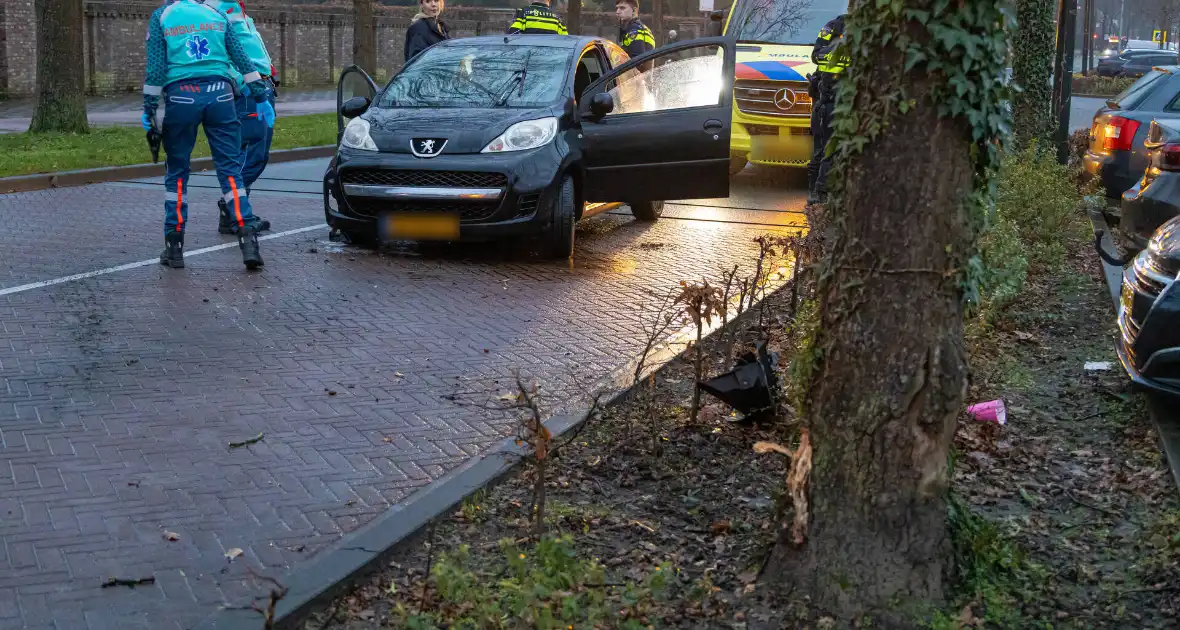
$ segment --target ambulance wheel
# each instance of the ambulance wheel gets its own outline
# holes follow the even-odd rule
[[[733,176],[741,172],[745,168],[748,163],[748,159],[743,156],[731,156],[729,164],[729,175]]]
[[[575,190],[573,178],[567,175],[564,179],[558,197],[554,200],[551,221],[544,239],[546,252],[549,257],[555,259],[567,259],[572,256],[574,248],[576,217],[575,219]]]
[[[657,221],[662,215],[664,205],[664,201],[647,201],[645,202],[636,202],[628,204],[630,207],[633,215],[637,220],[644,221]]]

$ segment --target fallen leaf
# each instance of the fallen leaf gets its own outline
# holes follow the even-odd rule
[[[240,556],[244,553],[242,549],[238,548],[232,548],[224,554],[227,559],[231,561]]]
[[[389,437],[384,437],[383,440],[386,443],[391,443],[392,441],[393,440]]]
[[[174,542],[180,539],[180,535],[174,532],[166,531],[164,534],[164,538],[169,541]]]

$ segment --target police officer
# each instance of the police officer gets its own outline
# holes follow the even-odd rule
[[[655,48],[655,40],[652,31],[640,21],[638,15],[639,9],[637,0],[616,0],[615,13],[620,25],[620,34],[619,41],[620,45],[629,56],[633,58]]]
[[[246,90],[263,120],[273,119],[274,113],[268,97],[270,92],[233,30],[226,15],[196,0],[168,0],[167,4],[157,9],[150,18],[146,42],[147,62],[142,123],[145,128],[160,130],[167,157],[165,216],[165,248],[160,257],[161,263],[172,268],[183,268],[183,241],[188,208],[185,195],[190,172],[190,156],[195,143],[198,126],[203,126],[209,143],[222,193],[238,229],[238,239],[245,266],[251,270],[263,265],[256,234],[257,224],[242,177],[241,126],[236,107],[234,68],[242,75]]]
[[[530,4],[515,11],[514,19],[506,31],[507,34],[547,34],[568,35],[567,29],[560,18],[551,10],[549,0],[535,0]]]
[[[847,52],[835,50],[842,42],[845,26],[846,13],[827,22],[820,31],[814,44],[811,59],[817,66],[817,73],[813,76],[810,90],[813,102],[811,121],[811,131],[813,138],[813,154],[808,166],[809,190],[808,203],[824,203],[827,192],[826,183],[831,164],[831,157],[826,155],[827,145],[831,137],[836,86],[840,74],[848,65]]]
[[[236,106],[241,125],[241,145],[243,156],[242,183],[248,194],[268,163],[273,134],[275,115],[265,120],[260,116],[255,102],[246,91],[243,75],[231,68],[237,81],[239,95],[236,101]],[[265,44],[252,19],[245,11],[245,3],[241,0],[203,0],[209,5],[226,15],[231,30],[241,43],[252,64],[253,70],[257,71],[270,89],[268,96],[270,111],[274,111],[275,93],[271,60]],[[222,234],[237,234],[238,225],[232,220],[227,201],[221,198],[218,202],[219,212],[218,232]],[[258,216],[257,231],[261,232],[270,229],[270,222]]]

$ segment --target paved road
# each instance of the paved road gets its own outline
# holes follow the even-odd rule
[[[89,99],[87,103],[88,121],[95,126],[139,126],[142,109],[142,95],[125,95],[121,96]],[[302,90],[281,90],[276,108],[280,115],[296,115],[333,112],[336,107],[336,90]],[[27,131],[35,105],[35,101],[27,99],[0,102],[0,133],[18,133]]]
[[[538,376],[554,394],[604,375],[638,350],[644,296],[754,258],[756,235],[794,230],[802,225],[800,180],[750,168],[738,177],[731,198],[674,204],[656,224],[637,224],[624,211],[581,224],[573,264],[546,262],[508,246],[372,253],[327,242],[318,188],[323,162],[275,165],[253,195],[258,212],[274,223],[274,235],[263,244],[267,265],[261,273],[245,274],[235,244],[215,233],[215,183],[206,174],[192,181],[187,269],[170,271],[159,266],[162,188],[150,183],[122,183],[0,196],[0,360],[0,628],[185,628],[226,602],[244,605],[257,590],[242,578],[244,562],[277,576],[509,433],[507,419],[466,403],[507,390],[514,368]],[[156,583],[138,588],[99,588],[107,577],[136,579],[150,576]],[[226,444],[261,434],[263,441],[230,451]],[[228,565],[224,555],[231,547],[245,550],[244,557]]]
[[[1070,124],[1069,128],[1071,132],[1090,127],[1094,115],[1099,108],[1103,107],[1106,99],[1085,97],[1071,97],[1071,105]]]

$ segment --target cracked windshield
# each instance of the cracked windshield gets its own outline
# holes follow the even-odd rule
[[[1177,630],[1180,620],[1180,0],[832,0],[0,0],[0,629],[571,630],[965,629]]]
[[[520,45],[512,46],[453,46],[429,49],[394,78],[383,94],[380,103],[380,107],[431,108],[449,108],[534,107],[554,102],[560,98],[570,57],[569,51],[563,48]]]

